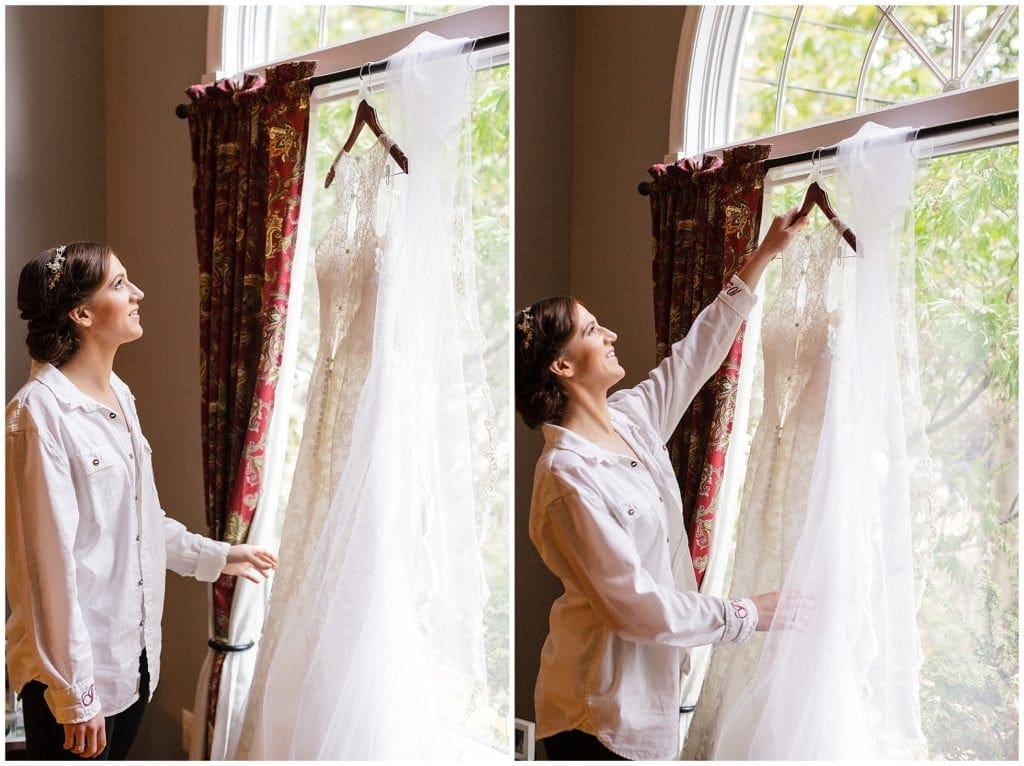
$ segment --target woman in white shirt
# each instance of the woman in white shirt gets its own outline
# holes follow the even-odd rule
[[[680,681],[689,666],[686,647],[748,639],[754,630],[767,630],[776,609],[777,593],[726,600],[698,593],[682,518],[682,501],[665,445],[695,394],[721,363],[755,300],[752,291],[767,264],[807,222],[792,211],[777,217],[759,247],[649,377],[634,388],[607,393],[625,375],[612,346],[617,337],[572,297],[542,299],[516,315],[516,407],[528,427],[542,427],[546,445],[536,467],[529,525],[530,536],[547,567],[560,578],[566,592],[553,604],[535,692],[537,731],[551,760],[669,760],[678,757]]]
[[[129,280],[122,264],[109,246],[79,241],[42,252],[21,270],[17,304],[28,325],[27,347],[34,361],[32,376],[6,407],[6,527],[7,593],[11,613],[6,625],[8,674],[23,701],[28,759],[125,758],[136,734],[144,708],[158,682],[165,569],[213,582],[222,574],[240,575],[257,582],[277,563],[272,553],[250,545],[231,545],[188,532],[183,525],[164,515],[155,489],[150,445],[142,433],[132,394],[112,369],[118,347],[143,336],[139,307],[143,292]]]

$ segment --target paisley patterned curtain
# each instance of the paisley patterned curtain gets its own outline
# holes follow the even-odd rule
[[[653,268],[655,323],[658,361],[668,354],[671,344],[685,335],[701,310],[710,303],[756,245],[760,227],[765,172],[763,161],[771,150],[769,145],[751,145],[725,150],[723,158],[684,159],[673,165],[653,165],[649,170],[652,178],[650,198],[654,242]],[[702,582],[708,563],[728,442],[732,427],[744,331],[742,326],[722,367],[699,392],[669,442],[670,455],[677,474],[683,500],[684,516],[698,585]]]
[[[192,149],[195,220],[200,282],[201,400],[202,447],[206,514],[211,537],[236,544],[246,541],[259,497],[268,430],[283,349],[292,260],[296,243],[309,121],[309,79],[316,62],[294,62],[268,68],[266,78],[248,74],[239,82],[228,80],[189,87],[188,117]],[[222,676],[232,676],[225,666],[254,639],[238,635],[231,617],[236,578],[223,575],[213,586],[213,617],[211,651],[200,681],[206,704],[197,706],[193,739],[205,740],[205,757],[210,757],[219,711],[226,724],[230,710],[218,711],[218,699],[234,699],[234,695],[219,694]],[[201,726],[201,708],[205,708],[206,726]]]

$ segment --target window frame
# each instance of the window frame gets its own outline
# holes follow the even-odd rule
[[[264,72],[267,67],[282,63],[316,58],[318,62],[316,75],[321,75],[385,59],[392,53],[405,47],[426,30],[445,37],[479,37],[508,32],[510,28],[509,6],[493,5],[472,8],[417,22],[375,35],[366,36],[338,44],[234,71],[235,65],[244,49],[266,48],[270,37],[270,14],[266,12],[267,6],[211,6],[208,11],[206,72],[202,82],[209,83],[227,76],[236,76],[244,72]],[[252,28],[251,40],[245,32]]]
[[[686,10],[678,46],[668,147],[665,162],[675,162],[684,157],[720,152],[725,148],[757,142],[773,144],[770,158],[810,152],[819,147],[830,146],[853,134],[868,121],[892,127],[911,125],[930,127],[950,122],[1018,109],[1019,78],[954,91],[923,99],[769,135],[748,138],[729,144],[727,137],[735,106],[735,82],[744,36],[752,11],[751,6],[696,6]],[[955,135],[933,141],[929,144],[935,151],[964,150],[1008,143],[1017,139],[1018,123],[1005,123],[986,130],[973,131],[969,136]]]

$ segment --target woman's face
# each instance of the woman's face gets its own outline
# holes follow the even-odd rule
[[[583,306],[577,303],[575,310],[576,330],[567,344],[565,354],[553,364],[563,363],[562,373],[555,369],[556,374],[562,374],[568,379],[588,389],[601,388],[607,389],[625,377],[625,370],[619,363],[613,345],[618,336],[609,329],[600,326],[596,318]]]
[[[79,322],[83,333],[104,345],[118,345],[138,339],[143,333],[139,309],[139,303],[144,296],[143,291],[129,281],[124,267],[116,255],[110,254],[103,282],[91,299],[79,309],[89,319],[88,323]]]

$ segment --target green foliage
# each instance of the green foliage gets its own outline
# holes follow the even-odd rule
[[[958,154],[922,162],[914,190],[914,237],[916,244],[916,306],[920,368],[932,467],[914,480],[927,488],[920,504],[927,509],[915,526],[915,567],[924,587],[918,627],[925,662],[921,675],[922,719],[931,757],[951,759],[1014,759],[1018,757],[1018,397],[1019,393],[1018,260],[1018,147],[1014,145]],[[776,125],[778,82],[797,6],[758,6],[752,15],[742,57],[731,141],[741,141],[856,113],[858,80],[872,34],[882,18],[877,6],[805,6],[793,40],[781,125]],[[877,45],[868,60],[862,111],[939,94],[943,84],[887,21]],[[947,75],[952,74],[953,6],[895,6],[894,13]],[[967,87],[1017,76],[1019,10],[1013,9],[1005,26],[982,57]],[[962,6],[961,74],[992,31],[1002,6]],[[790,184],[772,189],[771,210],[780,211],[799,205],[805,186]],[[769,302],[777,281],[776,269],[769,269],[765,284]]]
[[[884,21],[878,6],[805,5],[794,34],[789,68],[783,73],[783,56],[789,42],[798,6],[755,6],[744,43],[731,141],[757,137],[942,93],[946,80],[952,77],[953,25],[952,6],[896,6],[893,13],[943,72],[943,79],[936,76],[890,22]],[[995,41],[986,49],[970,78],[962,84],[968,87],[1018,76],[1018,12],[1015,8]],[[962,17],[961,55],[955,72],[961,77],[992,30],[1001,10],[1001,6],[965,6]],[[779,84],[784,74],[786,79],[781,122],[776,123]],[[865,58],[867,62],[862,104],[858,109],[858,86]],[[881,22],[882,33],[870,51],[872,36]]]

